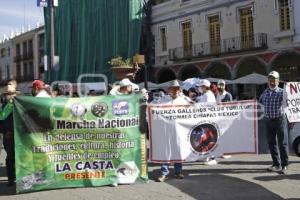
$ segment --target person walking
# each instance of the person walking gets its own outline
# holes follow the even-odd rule
[[[287,135],[284,130],[284,117],[282,105],[283,99],[283,89],[279,87],[279,72],[273,71],[268,74],[268,87],[262,94],[259,99],[259,102],[263,105],[264,109],[265,120],[266,124],[268,144],[272,159],[273,162],[272,166],[268,168],[268,171],[279,172],[286,175],[288,168],[288,140]],[[279,146],[279,152],[277,151]]]

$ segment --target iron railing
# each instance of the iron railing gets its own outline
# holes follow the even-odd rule
[[[14,62],[17,63],[21,61],[22,59],[22,55],[18,54],[15,56],[14,57]]]
[[[249,35],[242,37],[236,37],[224,39],[220,41],[210,42],[206,42],[198,44],[193,45],[191,49],[185,49],[182,47],[178,47],[173,49],[169,49],[169,60],[176,60],[185,59],[198,58],[208,56],[219,56],[223,54],[233,53],[238,52],[253,50],[266,49],[268,48],[267,37],[267,33],[256,33],[258,34]]]

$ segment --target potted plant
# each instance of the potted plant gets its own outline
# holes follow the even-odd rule
[[[132,68],[132,66],[131,59],[127,58],[128,59],[124,59],[120,56],[119,56],[112,58],[109,62],[108,60],[108,65],[109,63],[112,67],[116,68],[114,67],[120,68],[118,67],[127,68]]]
[[[138,66],[135,64],[133,65],[130,58],[124,59],[120,56],[116,56],[118,57],[114,57],[109,61],[107,62],[113,67],[111,68],[117,80],[120,80],[124,78],[129,76],[129,75],[134,77],[135,74],[138,70]]]

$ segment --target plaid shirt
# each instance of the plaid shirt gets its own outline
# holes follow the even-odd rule
[[[278,87],[274,90],[270,90],[272,89],[267,88],[260,97],[259,100],[260,103],[264,105],[264,112],[266,117],[271,119],[281,117],[283,116],[282,104],[283,98],[283,89]]]

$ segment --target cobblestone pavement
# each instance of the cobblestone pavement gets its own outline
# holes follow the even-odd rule
[[[76,188],[53,190],[14,195],[15,188],[10,188],[6,186],[6,182],[3,153],[0,160],[0,200],[15,200],[19,199],[26,200],[31,200],[40,199],[47,200],[62,199],[66,200],[70,199],[75,200],[96,199],[115,200],[134,199],[153,200],[162,199],[166,200],[189,199],[220,199],[224,200],[229,199],[257,200],[260,199],[264,200],[289,199],[300,199],[300,158],[292,156],[290,157],[291,163],[289,167],[289,173],[285,175],[265,171],[270,164],[270,155],[235,155],[228,159],[218,159],[219,165],[207,166],[200,162],[184,164],[184,169],[185,179],[181,180],[170,177],[166,182],[162,183],[155,182],[155,179],[159,173],[160,165],[149,164],[149,179],[148,183],[137,183],[133,185],[121,185],[117,187],[112,187],[108,186],[91,188]]]

